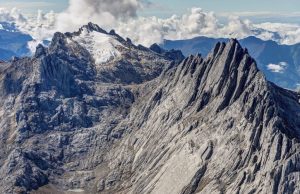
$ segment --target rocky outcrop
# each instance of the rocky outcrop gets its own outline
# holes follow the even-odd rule
[[[125,45],[115,32],[108,33],[90,24],[75,33],[56,33],[49,49],[39,46],[34,58],[19,59],[11,63],[1,63],[0,70],[1,107],[0,112],[1,137],[0,164],[0,189],[5,193],[173,193],[299,193],[299,138],[300,123],[299,119],[300,107],[298,94],[278,87],[268,82],[257,68],[255,62],[236,40],[232,40],[228,43],[218,43],[206,59],[198,55],[188,57],[179,64],[165,57],[159,52],[133,45],[129,39]],[[95,56],[75,37],[86,31],[91,32],[104,33],[108,41],[119,41],[108,48],[121,55],[113,55],[106,63],[100,64],[96,63]]]
[[[166,57],[167,58],[176,62],[176,63],[180,63],[185,57],[184,56],[180,50],[175,50],[173,49],[169,50],[165,50],[158,45],[156,44],[154,44],[150,46],[150,50],[151,50]]]
[[[298,88],[297,84],[300,83],[299,59],[300,44],[290,45],[283,45],[271,40],[262,40],[253,36],[238,40],[242,47],[247,48],[251,56],[256,60],[259,70],[263,72],[266,78],[270,81],[281,87],[290,89],[295,90]],[[187,56],[191,54],[200,53],[204,56],[208,56],[207,55],[217,42],[227,42],[230,40],[226,38],[214,38],[201,36],[190,39],[182,40],[165,40],[159,45],[163,48],[168,50],[173,49],[177,49],[182,50],[183,54]],[[278,67],[279,70],[273,69],[273,67]]]

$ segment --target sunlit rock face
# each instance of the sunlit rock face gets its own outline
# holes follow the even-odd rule
[[[299,169],[300,108],[299,97],[296,93],[282,89],[266,81],[262,73],[258,70],[255,62],[236,40],[231,40],[227,43],[218,43],[205,59],[198,55],[183,59],[179,51],[166,51],[157,47],[150,49],[140,46],[133,45],[129,39],[125,40],[113,31],[108,33],[91,23],[74,33],[56,33],[49,47],[38,46],[34,57],[18,59],[0,65],[0,138],[0,190],[4,193],[140,193],[168,194],[179,193],[185,194],[200,193],[298,193]]]

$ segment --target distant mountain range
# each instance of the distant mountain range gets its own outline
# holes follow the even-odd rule
[[[300,81],[300,44],[292,45],[281,45],[273,41],[266,41],[259,39],[255,37],[250,37],[243,39],[239,40],[240,44],[245,48],[247,48],[250,55],[257,61],[258,67],[261,71],[263,71],[269,81],[273,82],[282,87],[291,89],[295,89],[299,87]],[[185,56],[199,53],[205,57],[209,52],[215,45],[218,42],[228,42],[229,39],[220,39],[204,37],[196,37],[196,38],[184,40],[165,40],[160,46],[166,50],[173,49],[178,49],[182,51]]]
[[[0,29],[0,60],[6,60],[10,59],[14,56],[19,57],[30,55],[30,51],[27,45],[29,41],[33,40],[31,36],[23,33],[18,30],[14,25],[14,24],[2,22],[0,24],[1,28]]]

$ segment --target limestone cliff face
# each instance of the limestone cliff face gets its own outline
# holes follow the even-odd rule
[[[107,33],[96,25],[88,24],[75,33],[56,34],[49,48],[38,47],[35,57],[22,59],[0,64],[0,127],[1,143],[0,158],[0,190],[4,193],[154,193],[160,194],[171,193],[191,194],[197,193],[299,193],[300,189],[297,183],[300,177],[299,145],[300,131],[300,110],[299,97],[296,93],[282,89],[267,81],[257,68],[255,62],[236,40],[232,40],[228,43],[218,43],[207,58],[203,59],[200,55],[187,57],[180,63],[182,55],[177,51],[163,52],[157,47],[151,50],[141,46],[135,46],[129,39],[125,40],[113,32]]]

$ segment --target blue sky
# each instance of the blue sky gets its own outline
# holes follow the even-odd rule
[[[174,14],[180,15],[186,13],[189,8],[193,7],[200,7],[206,11],[211,11],[215,12],[218,16],[230,15],[234,14],[244,18],[250,19],[254,22],[279,22],[300,23],[300,0],[235,0],[151,0],[151,2],[155,4],[155,7],[147,10],[140,14],[149,16],[154,15],[162,17],[169,17]]]
[[[40,9],[46,12],[47,11],[53,10],[58,12],[63,10],[67,7],[68,3],[68,0],[0,0],[0,7],[4,7],[11,8],[16,7],[27,13],[31,13],[35,12],[39,9]]]
[[[217,13],[224,12],[275,12],[273,13],[280,12],[288,13],[295,12],[300,12],[300,0],[250,0],[252,1],[246,0],[162,0],[152,0],[152,2],[162,6],[166,10],[161,10],[161,13],[166,12],[170,12],[180,13],[185,12],[187,8],[194,7],[200,7],[206,10],[213,11]]]
[[[230,11],[239,12],[243,12],[247,11],[256,12],[266,12],[264,11],[273,12],[300,12],[300,1],[298,0],[241,0],[149,0],[157,5],[161,8],[157,14],[171,14],[168,12],[172,12],[180,13],[185,12],[186,9],[193,7],[200,7],[204,9],[213,11],[218,12],[232,12]],[[11,7],[16,6],[24,8],[28,11],[30,10],[34,10],[38,8],[47,10],[52,9],[56,11],[60,11],[65,8],[66,8],[68,4],[68,0],[0,0],[0,6],[9,6]]]
[[[258,20],[261,18],[271,20],[294,20],[298,22],[300,13],[300,0],[229,0],[150,0],[154,5],[153,7],[142,11],[138,14],[149,16],[154,15],[160,17],[169,17],[170,15],[177,14],[179,15],[187,12],[188,9],[192,7],[200,7],[207,11],[213,11],[218,14],[220,14],[236,12],[242,16],[246,15],[248,17],[253,18]],[[26,13],[35,13],[38,8],[46,12],[52,10],[59,12],[65,9],[68,5],[68,0],[0,0],[0,7],[17,7],[21,9]],[[277,17],[278,13],[282,14],[286,14],[286,18],[282,18],[282,15],[278,16]],[[298,17],[293,17],[294,14]],[[245,13],[250,12],[252,13]]]

